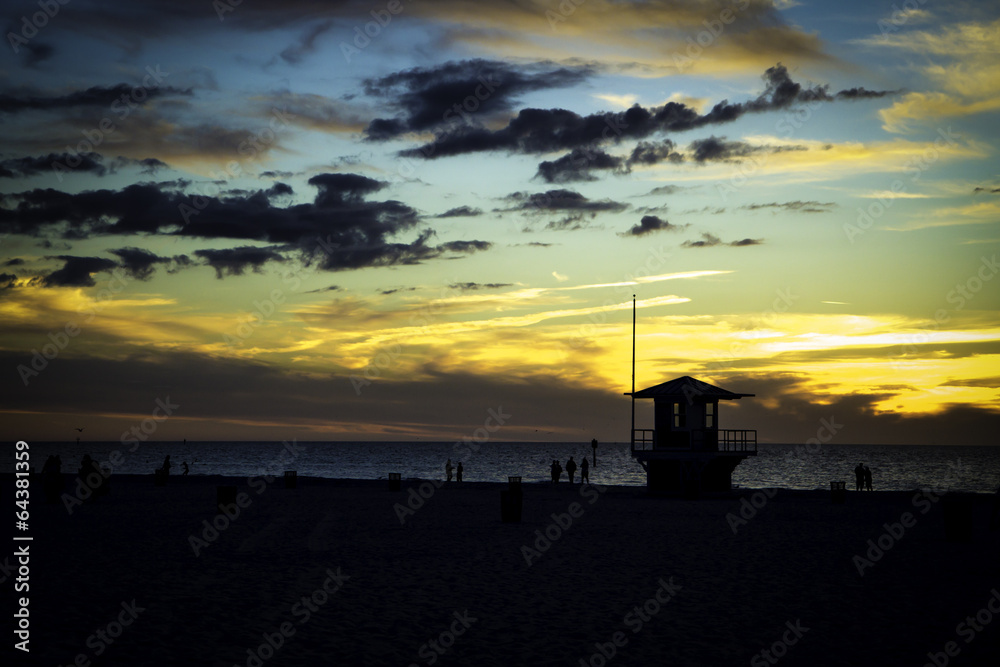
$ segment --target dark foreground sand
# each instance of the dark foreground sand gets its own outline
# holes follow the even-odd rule
[[[643,488],[596,488],[526,485],[521,524],[500,522],[500,485],[479,483],[441,487],[401,524],[393,505],[406,503],[418,481],[404,481],[402,492],[389,492],[386,482],[299,479],[298,489],[211,477],[172,477],[167,488],[155,487],[152,477],[115,476],[111,495],[68,512],[62,504],[45,506],[37,484],[31,511],[31,664],[198,665],[582,665],[910,665],[939,664],[1000,665],[1000,612],[1000,562],[1000,532],[989,529],[993,497],[976,496],[972,542],[947,542],[942,503],[908,493],[849,493],[846,505],[832,505],[829,493],[778,491],[773,498],[749,490],[731,497],[692,501],[645,497]],[[215,516],[216,485],[237,483],[251,502],[223,531],[205,533]],[[860,574],[855,560],[881,539],[890,548]],[[750,516],[742,497],[763,505],[734,533],[726,514]],[[556,540],[538,545],[529,567],[523,551],[547,531]],[[573,520],[569,527],[556,529],[553,513]],[[898,539],[884,533],[897,522],[904,531]],[[196,557],[191,535],[207,540]]]

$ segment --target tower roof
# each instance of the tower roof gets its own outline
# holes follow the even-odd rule
[[[717,400],[729,400],[755,396],[755,394],[747,393],[735,393],[688,376],[684,376],[654,386],[643,389],[634,393],[634,398],[682,398],[688,400],[700,399]]]

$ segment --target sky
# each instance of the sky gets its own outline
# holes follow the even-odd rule
[[[463,1],[167,0],[127,4],[98,0],[4,3],[5,51],[0,63],[0,433],[7,440],[73,440],[116,440],[137,427],[149,440],[364,440],[629,441],[633,294],[637,390],[686,374],[753,397],[721,406],[719,427],[757,429],[761,442],[995,444],[1000,423],[1000,164],[996,129],[1000,124],[1000,4],[977,2],[816,2],[788,0],[575,0]],[[639,400],[636,427],[652,427],[651,404]]]

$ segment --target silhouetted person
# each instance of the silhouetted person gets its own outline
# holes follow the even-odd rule
[[[81,466],[79,471],[79,475],[85,479],[87,475],[91,472],[95,464],[89,454],[85,454],[81,461]]]
[[[577,467],[577,466],[572,456],[571,456],[566,465],[566,470],[570,485],[574,483],[574,477]]]
[[[586,457],[584,457],[581,463],[581,484],[585,483],[589,483],[589,469],[590,465]]]
[[[860,462],[854,470],[856,477],[856,490],[861,492],[864,488],[864,470],[863,466]]]
[[[171,468],[170,455],[166,455],[161,468],[164,475],[169,475],[170,469]]]
[[[557,460],[553,460],[551,467],[552,484],[558,483],[560,477],[562,472],[562,468]]]
[[[182,462],[183,471],[182,475],[188,475],[189,473],[189,467],[186,461]]]
[[[872,474],[870,469],[866,464],[863,469],[863,473],[866,490],[871,491],[873,490],[872,485]]]
[[[453,466],[451,462],[450,457],[446,463],[445,469],[446,473],[446,481],[452,481],[453,471]]]
[[[463,479],[463,473],[464,469],[462,464],[459,460],[456,471],[456,481],[460,483]]]

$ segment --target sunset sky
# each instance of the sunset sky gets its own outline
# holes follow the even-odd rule
[[[472,435],[495,410],[511,416],[489,437],[500,440],[628,441],[632,295],[637,299],[637,389],[687,374],[754,397],[721,408],[721,427],[758,429],[761,442],[805,442],[830,418],[843,425],[834,443],[994,444],[1000,427],[1000,57],[1000,6],[995,3],[627,0],[458,1],[169,0],[135,3],[51,0],[47,16],[36,1],[4,4],[5,53],[0,63],[0,433],[5,439],[72,440],[80,426],[89,440],[116,440],[169,399],[172,414],[148,436],[156,440],[450,440]],[[652,426],[647,405],[637,426]]]

